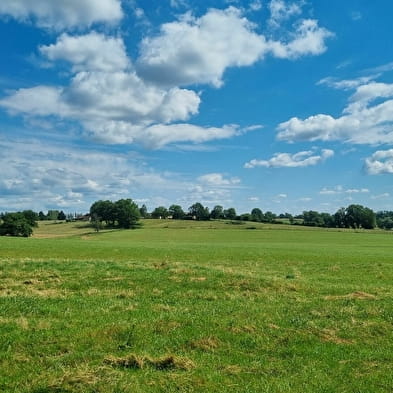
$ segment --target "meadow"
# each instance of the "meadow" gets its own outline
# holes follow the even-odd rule
[[[108,230],[97,233],[84,224],[43,222],[31,238],[0,237],[0,393],[58,393],[223,392],[314,393],[319,392],[364,393],[393,392],[393,232],[323,229],[250,223],[145,220],[140,230]]]

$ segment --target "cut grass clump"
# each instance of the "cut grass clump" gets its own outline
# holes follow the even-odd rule
[[[192,341],[191,341],[189,345],[191,348],[208,352],[213,351],[219,347],[220,343],[220,342],[217,338],[213,337],[205,337],[207,338],[202,338],[198,340]]]
[[[105,363],[117,368],[130,369],[142,369],[148,367],[158,370],[166,371],[167,370],[177,370],[188,371],[196,367],[193,361],[189,359],[184,357],[180,357],[173,355],[169,355],[159,358],[155,359],[147,356],[138,356],[134,354],[128,355],[130,356],[117,358],[115,357],[109,357],[104,360]]]
[[[133,354],[130,355],[126,357],[109,357],[104,360],[104,363],[108,364],[114,367],[126,369],[141,369],[144,367],[145,359],[144,357],[139,357]]]
[[[361,291],[357,291],[346,295],[330,296],[326,296],[325,299],[326,300],[332,300],[349,299],[368,300],[375,300],[376,298],[376,296],[372,294]]]

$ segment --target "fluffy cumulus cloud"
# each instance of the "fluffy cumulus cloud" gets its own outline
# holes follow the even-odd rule
[[[276,153],[271,159],[267,160],[260,160],[254,159],[248,162],[244,166],[245,168],[266,167],[266,168],[299,167],[303,167],[312,166],[324,161],[334,155],[334,151],[327,149],[323,149],[320,154],[315,154],[315,151],[312,150],[308,151],[302,151],[294,154],[286,153]]]
[[[224,174],[218,173],[211,173],[200,176],[198,179],[199,182],[206,185],[214,186],[219,187],[223,186],[226,187],[236,185],[240,183],[240,179],[236,177],[230,178],[225,178]]]
[[[119,38],[107,37],[105,35],[94,32],[81,36],[71,36],[67,34],[62,34],[58,39],[56,43],[48,46],[41,46],[39,51],[51,61],[64,60],[71,63],[73,72],[86,70],[93,71],[98,71],[111,72],[126,69],[129,65],[129,60],[127,56],[123,40]]]
[[[330,115],[324,114],[319,114],[311,116],[303,120],[296,117],[280,124],[278,128],[278,139],[292,142],[297,141],[312,141],[321,140],[325,141],[336,140],[359,144],[374,144],[393,143],[393,84],[374,82],[370,82],[356,87],[355,91],[349,99],[348,105],[344,108],[342,116],[336,118]],[[348,82],[341,87],[348,88]]]
[[[275,57],[294,59],[307,55],[319,55],[326,51],[326,39],[333,35],[331,32],[324,28],[319,27],[317,20],[308,19],[300,22],[297,28],[292,40],[288,42],[272,41],[269,42],[269,46],[270,50]]]
[[[57,29],[76,28],[83,26],[87,27],[96,22],[112,23],[116,23],[122,18],[123,14],[120,0],[102,0],[98,1],[94,0],[68,0],[64,1],[42,0],[14,0],[10,1],[0,1],[0,14],[7,15],[22,21],[34,20],[40,27]]]
[[[384,150],[376,151],[372,156],[367,158],[365,162],[365,166],[367,173],[371,175],[386,174],[393,174],[393,148],[388,150]]]
[[[293,34],[292,39],[286,42],[270,40],[263,35],[259,35],[255,31],[256,26],[243,16],[241,11],[233,6],[224,10],[212,9],[200,18],[196,18],[189,14],[183,16],[180,20],[162,25],[159,36],[146,38],[142,43],[141,50],[141,55],[138,61],[138,70],[146,78],[153,81],[170,85],[185,85],[207,83],[218,87],[223,84],[222,78],[225,71],[228,67],[238,67],[252,65],[269,53],[280,58],[295,58],[305,55],[316,55],[326,51],[325,40],[332,35],[328,30],[319,27],[316,20],[303,20]]]
[[[65,60],[71,63],[74,74],[68,86],[59,87],[39,86],[17,90],[11,95],[0,100],[0,105],[14,114],[22,113],[34,116],[56,116],[81,122],[87,133],[95,139],[108,143],[141,143],[148,147],[161,147],[167,143],[188,141],[195,142],[205,142],[210,140],[235,136],[237,129],[231,126],[204,128],[187,124],[168,124],[172,122],[185,121],[198,112],[200,101],[199,95],[193,91],[176,87],[164,88],[146,82],[137,75],[126,54],[123,42],[120,38],[109,38],[96,32],[81,36],[62,35],[55,44],[39,48],[41,52],[51,60]]]
[[[188,14],[178,21],[162,25],[160,33],[157,37],[147,38],[142,42],[141,53],[138,63],[141,74],[146,78],[160,83],[164,82],[171,85],[187,85],[197,83],[209,83],[219,87],[222,83],[222,76],[227,67],[251,65],[261,58],[267,50],[267,44],[264,37],[258,36],[253,30],[254,26],[245,18],[237,8],[231,7],[225,10],[212,9],[199,19]]]
[[[323,50],[327,32],[317,26],[316,21],[304,20],[294,35],[293,40],[286,43],[271,41],[255,32],[255,27],[235,6],[223,10],[212,9],[198,19],[187,13],[177,21],[163,25],[158,36],[145,38],[141,44],[140,58],[133,62],[128,55],[123,39],[95,32],[79,35],[61,34],[54,44],[39,46],[40,54],[49,62],[64,62],[70,70],[69,83],[62,86],[39,85],[31,88],[21,88],[0,100],[0,105],[14,115],[22,114],[28,117],[41,117],[56,118],[79,123],[90,138],[106,143],[138,143],[150,148],[160,148],[167,144],[181,142],[201,143],[223,138],[229,138],[252,129],[228,125],[216,127],[202,127],[187,123],[199,110],[201,96],[193,90],[180,86],[198,83],[207,83],[220,87],[223,75],[227,67],[239,67],[253,64],[269,52],[277,56],[290,58],[308,54],[317,54]],[[71,9],[76,12],[83,8],[86,19],[89,14],[90,1],[78,2],[70,1],[65,5],[39,0],[28,8],[28,2],[17,0],[12,14],[18,9],[27,9],[31,12],[39,10],[56,9],[58,19],[66,23],[68,19],[60,19],[61,13]],[[96,12],[103,11],[108,4],[121,6],[117,0],[104,0],[98,5]],[[2,4],[3,13],[8,8]]]

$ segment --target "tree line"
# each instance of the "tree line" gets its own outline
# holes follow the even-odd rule
[[[283,213],[278,215],[270,211],[264,212],[258,208],[252,209],[250,213],[245,213],[237,216],[235,208],[224,209],[221,205],[217,205],[210,211],[208,207],[204,206],[198,202],[189,207],[188,211],[184,212],[180,205],[171,205],[168,210],[165,206],[160,206],[156,208],[149,214],[144,204],[140,210],[141,218],[162,218],[203,220],[220,219],[234,220],[267,223],[284,223],[309,226],[339,228],[355,228],[372,229],[378,226],[384,229],[393,229],[393,212],[380,212],[376,213],[371,209],[362,205],[352,204],[345,208],[341,208],[335,214],[317,212],[312,210],[303,212],[302,214],[294,216],[289,213]]]
[[[90,208],[89,214],[85,215],[77,214],[66,214],[62,211],[56,210],[49,210],[46,215],[41,211],[37,213],[31,210],[26,210],[14,213],[0,213],[0,236],[30,236],[40,220],[63,220],[72,221],[87,217],[97,232],[102,228],[118,228],[131,229],[140,226],[140,218],[148,219],[152,218],[156,219],[193,220],[205,221],[210,220],[221,220],[243,221],[278,224],[287,224],[331,228],[373,229],[377,227],[388,230],[393,230],[393,211],[380,211],[376,213],[371,209],[357,204],[352,204],[345,208],[341,208],[334,214],[310,210],[294,216],[289,213],[276,214],[270,211],[262,212],[261,208],[253,208],[251,212],[238,215],[234,207],[225,209],[222,205],[217,205],[211,209],[199,202],[192,204],[186,211],[179,205],[174,204],[168,207],[158,206],[150,212],[144,204],[140,207],[131,199],[121,199],[114,202],[107,200],[100,200],[93,203]]]

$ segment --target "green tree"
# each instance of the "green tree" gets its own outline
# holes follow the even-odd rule
[[[66,220],[66,216],[64,212],[62,211],[60,211],[58,215],[58,220]]]
[[[380,211],[376,213],[376,217],[377,225],[379,228],[389,230],[393,229],[393,211]]]
[[[222,219],[225,217],[224,214],[224,210],[222,206],[216,204],[210,213],[210,218],[213,219]]]
[[[240,220],[243,221],[251,221],[251,214],[249,213],[245,213],[240,215]]]
[[[169,213],[167,208],[163,206],[159,206],[158,208],[157,206],[151,214],[152,217],[158,219],[165,219],[168,217]]]
[[[236,211],[234,208],[231,208],[224,210],[224,217],[229,220],[235,220],[237,216]]]
[[[276,216],[277,215],[269,211],[264,214],[263,221],[270,223],[271,223],[275,220]]]
[[[346,222],[348,227],[355,228],[373,229],[376,225],[376,216],[374,212],[370,209],[361,205],[356,204],[352,204],[347,207],[345,211],[346,215]]]
[[[208,207],[204,207],[200,202],[198,202],[189,207],[189,215],[197,220],[209,220],[210,218],[210,213]]]
[[[264,220],[264,216],[262,210],[258,208],[253,208],[251,212],[251,221],[258,222],[262,222]]]
[[[6,213],[2,218],[2,223],[0,226],[0,235],[3,236],[9,235],[12,236],[16,236],[29,237],[33,232],[33,227],[26,218],[22,212],[18,212],[16,213]]]
[[[319,212],[311,210],[309,211],[304,211],[303,214],[304,219],[303,224],[304,225],[309,226],[313,226],[322,227],[324,224],[324,222]]]
[[[31,210],[24,210],[22,213],[31,227],[37,227],[38,225],[37,221],[39,220],[39,217],[37,213]]]
[[[95,202],[94,202],[90,208],[90,214],[91,216],[95,216],[97,220],[101,222],[105,221],[106,224],[110,226],[115,226],[116,218],[117,220],[115,206],[113,202],[108,200],[102,201],[104,200],[100,200]]]
[[[56,220],[58,219],[59,211],[57,210],[48,210],[47,217],[48,220]]]
[[[343,228],[347,227],[346,216],[346,212],[345,208],[341,208],[333,215],[334,221],[334,226],[338,228]]]
[[[147,208],[145,204],[144,204],[140,207],[139,212],[140,210],[140,216],[143,218],[148,218],[149,214],[147,210]]]
[[[97,233],[98,232],[102,229],[103,225],[102,224],[102,220],[101,222],[99,218],[96,214],[92,214],[94,215],[91,215],[91,224]]]
[[[138,227],[138,222],[140,218],[140,214],[139,209],[137,204],[130,199],[122,199],[115,202],[114,204],[116,219],[117,223],[120,228],[129,229]]]
[[[43,221],[47,219],[47,217],[41,210],[38,214],[39,220],[42,221]]]
[[[185,215],[185,213],[180,205],[174,205],[174,204],[169,207],[169,215],[171,215],[173,219],[184,219]]]
[[[322,226],[328,228],[335,227],[335,221],[334,216],[331,215],[331,214],[323,212],[324,213],[320,213],[320,217],[322,221]]]

